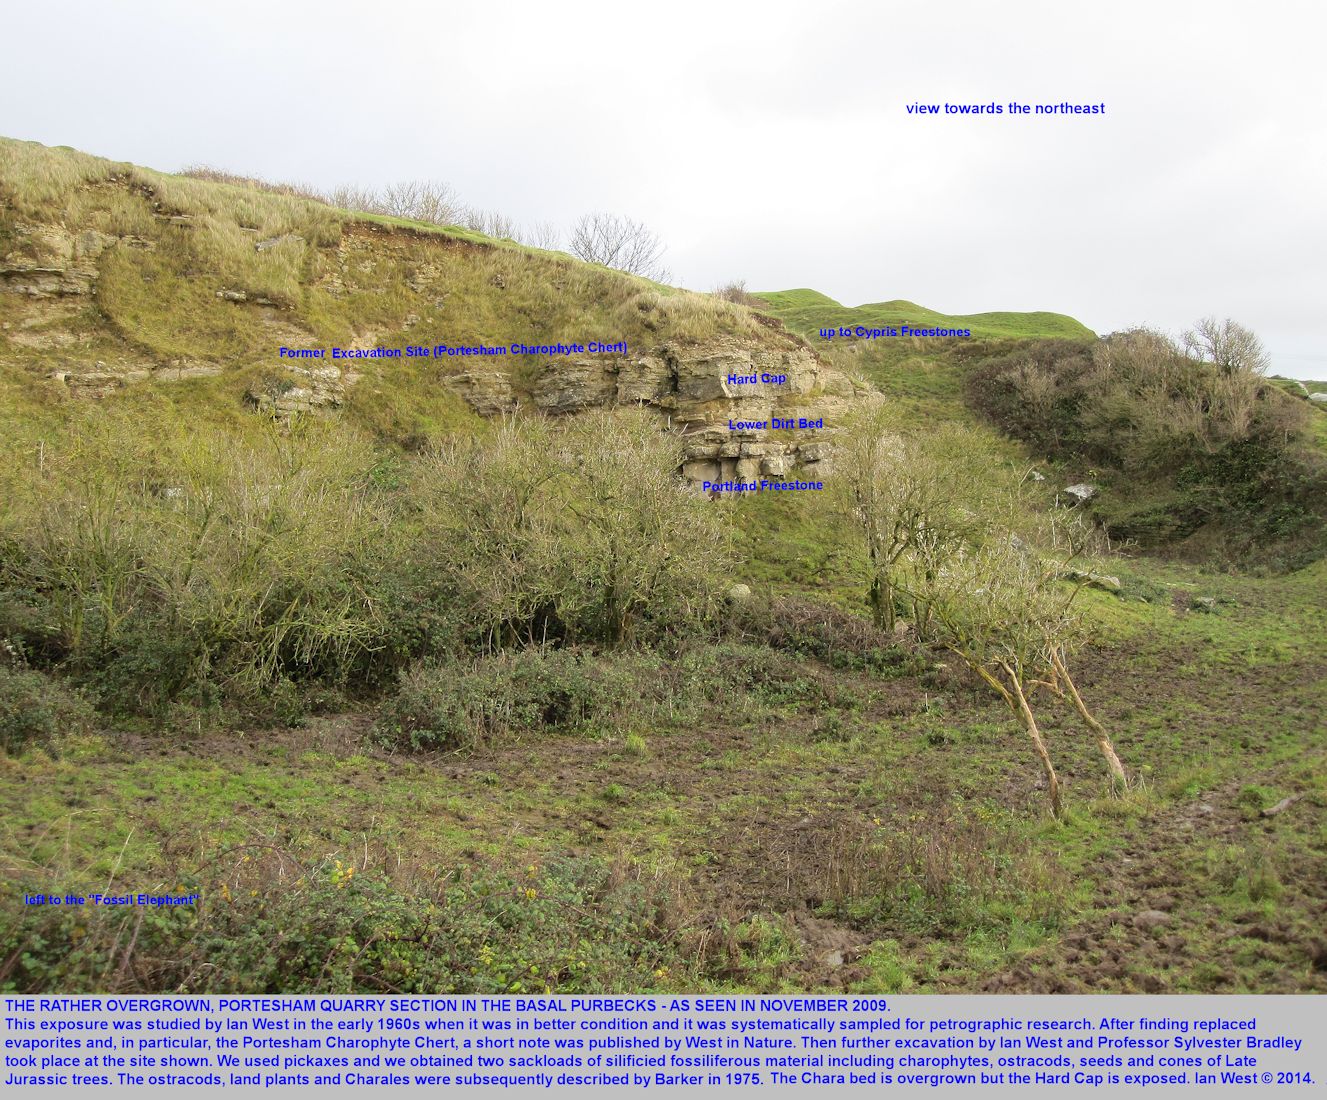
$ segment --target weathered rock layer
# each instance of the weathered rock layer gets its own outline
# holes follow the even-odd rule
[[[854,399],[864,396],[845,375],[820,363],[808,348],[793,345],[779,350],[752,348],[730,338],[693,346],[663,345],[637,356],[552,359],[541,365],[532,393],[533,405],[546,414],[560,417],[604,406],[639,406],[655,412],[663,425],[681,433],[685,440],[684,476],[697,483],[785,476],[795,465],[813,474],[828,471],[833,435]],[[514,410],[520,405],[507,372],[495,367],[453,375],[447,382],[480,414],[490,416]]]

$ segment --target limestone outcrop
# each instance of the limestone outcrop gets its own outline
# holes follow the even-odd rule
[[[136,235],[111,235],[91,228],[75,232],[60,225],[15,221],[8,237],[9,250],[0,257],[0,293],[15,294],[23,304],[0,325],[0,336],[12,348],[53,354],[59,364],[44,376],[73,397],[100,399],[126,386],[152,377],[173,380],[219,373],[221,368],[211,363],[181,359],[160,363],[147,357],[125,341],[99,342],[78,319],[95,293],[101,256],[113,247],[153,252],[157,244]]]
[[[695,482],[749,481],[764,476],[780,477],[801,466],[812,477],[829,469],[834,434],[853,401],[869,397],[840,372],[821,363],[808,348],[791,343],[774,349],[746,344],[730,337],[692,346],[663,345],[635,357],[590,357],[549,360],[543,364],[533,388],[533,404],[548,415],[564,415],[606,405],[636,405],[655,411],[663,424],[681,433],[685,440],[684,476]],[[462,390],[476,411],[489,415],[481,400]]]
[[[96,262],[101,253],[120,239],[89,228],[76,234],[59,226],[18,223],[14,227],[14,235],[20,245],[0,259],[0,283],[6,291],[40,298],[90,294],[98,271]]]
[[[486,417],[498,416],[512,411],[518,406],[510,381],[506,374],[500,371],[466,371],[445,379],[446,384],[456,392],[479,414]]]
[[[547,415],[562,416],[604,406],[636,405],[656,412],[662,425],[680,432],[685,441],[684,477],[696,483],[781,477],[800,466],[810,478],[828,471],[834,434],[852,402],[869,396],[843,374],[821,363],[808,348],[791,343],[779,350],[747,345],[732,337],[692,346],[663,345],[636,356],[551,358],[541,366],[531,392],[534,406]],[[491,416],[515,407],[510,380],[499,368],[453,376],[448,381],[480,415]]]
[[[246,393],[246,401],[261,411],[278,416],[335,409],[343,404],[347,387],[358,381],[359,375],[352,371],[344,371],[335,365],[321,365],[313,367],[285,366],[281,376],[268,376],[261,385],[251,387]]]

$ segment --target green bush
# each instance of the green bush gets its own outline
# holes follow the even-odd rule
[[[257,699],[283,721],[299,717],[287,685],[378,690],[411,664],[540,645],[606,644],[622,651],[696,634],[719,613],[729,563],[727,525],[718,511],[677,483],[678,442],[643,415],[602,416],[561,430],[522,420],[463,443],[407,458],[391,455],[335,420],[203,426],[170,418],[147,421],[128,406],[74,409],[63,435],[2,449],[0,469],[0,631],[35,662],[60,668],[94,688],[108,710],[158,714],[177,702],[212,707],[220,701],[252,714]],[[465,740],[453,727],[530,724],[524,709],[537,705],[543,724],[570,723],[585,706],[578,665],[551,660],[511,668],[517,683],[510,720],[472,701],[452,707],[446,740]],[[565,682],[550,687],[534,681],[550,674]]]
[[[596,658],[578,649],[532,649],[499,654],[470,664],[418,665],[402,674],[397,692],[381,706],[375,728],[379,742],[396,748],[466,750],[498,737],[550,728],[576,728],[612,718],[623,712],[633,699],[637,665],[631,661]]]
[[[1111,536],[1151,545],[1179,542],[1210,523],[1222,536],[1205,542],[1233,558],[1269,557],[1260,547],[1275,546],[1289,569],[1320,555],[1327,512],[1322,505],[1327,466],[1305,443],[1307,422],[1302,405],[1254,370],[1192,357],[1160,333],[1137,330],[1108,336],[1091,346],[1055,341],[1040,341],[980,363],[967,378],[969,402],[1004,430],[1052,460],[1096,466],[1109,480],[1112,471],[1167,492],[1118,495],[1140,497],[1144,503],[1105,516]]]
[[[506,423],[486,437],[438,449],[415,464],[411,486],[413,552],[406,560],[401,596],[430,611],[428,638],[439,624],[457,631],[469,647],[482,650],[551,641],[624,647],[692,632],[718,614],[731,570],[729,530],[723,515],[698,494],[682,491],[676,474],[685,457],[681,443],[642,412],[592,413],[556,432],[537,422]],[[410,569],[413,561],[448,563],[446,571]]]
[[[0,540],[0,640],[31,662],[45,667],[58,661],[66,652],[61,642],[59,626],[43,594],[19,580],[23,573],[24,553],[22,546],[10,540]]]
[[[136,621],[124,629],[116,645],[98,661],[88,661],[77,668],[80,679],[96,692],[102,708],[111,713],[159,713],[171,703],[176,701],[199,705],[213,703],[219,698],[220,688],[208,678],[197,639]]]
[[[46,674],[30,669],[0,666],[0,746],[6,753],[15,754],[32,744],[55,749],[67,734],[87,731],[92,726],[94,715],[92,704],[84,694],[66,687]]]
[[[512,873],[485,867],[456,869],[440,878],[440,885],[403,888],[376,872],[359,874],[330,860],[297,881],[261,881],[254,870],[219,890],[186,881],[179,893],[200,892],[199,905],[161,908],[25,906],[0,923],[0,956],[13,962],[0,982],[2,992],[83,989],[212,993],[321,992],[480,993],[632,991],[654,985],[663,965],[676,960],[675,901],[666,886],[589,859],[531,865]]]
[[[95,685],[115,709],[151,710],[197,690],[203,680],[252,692],[294,678],[342,680],[359,670],[382,644],[384,628],[372,590],[375,536],[383,524],[377,493],[367,484],[376,456],[368,442],[332,424],[286,429],[257,425],[245,435],[220,428],[154,431],[125,415],[79,411],[66,439],[46,447],[41,471],[27,470],[14,491],[12,514],[0,520],[0,616],[13,626],[34,656],[53,648],[41,633],[58,638],[58,655],[75,675]]]
[[[718,702],[748,694],[768,704],[824,703],[836,699],[837,692],[830,676],[788,654],[760,646],[728,642],[722,642],[690,650],[682,654],[675,667],[673,689],[681,698],[691,702]]]

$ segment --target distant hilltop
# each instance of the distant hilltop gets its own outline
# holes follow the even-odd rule
[[[832,326],[852,328],[863,326],[876,329],[908,327],[926,329],[970,330],[972,338],[1047,338],[1084,340],[1096,338],[1094,332],[1072,317],[1050,312],[992,312],[969,315],[946,315],[905,300],[899,300],[848,307],[817,291],[803,288],[782,291],[760,292],[756,295],[770,312],[784,322],[789,329],[814,340],[819,328]]]

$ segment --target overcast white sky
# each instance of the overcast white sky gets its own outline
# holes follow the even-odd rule
[[[1281,373],[1327,379],[1327,66],[1320,55],[1327,15],[1314,3],[1146,0],[1087,5],[1052,0],[797,3],[585,3],[229,0],[224,5],[54,0],[8,7],[2,133],[170,170],[199,161],[269,178],[371,184],[418,178],[449,180],[468,203],[564,226],[586,210],[618,211],[649,223],[666,242],[675,281],[701,290],[740,277],[754,290],[811,286],[849,305],[903,297],[946,312],[1049,309],[1074,315],[1100,333],[1142,322],[1177,331],[1206,313],[1235,317],[1262,335]],[[906,103],[1016,101],[1106,103],[1105,117],[909,117]]]

